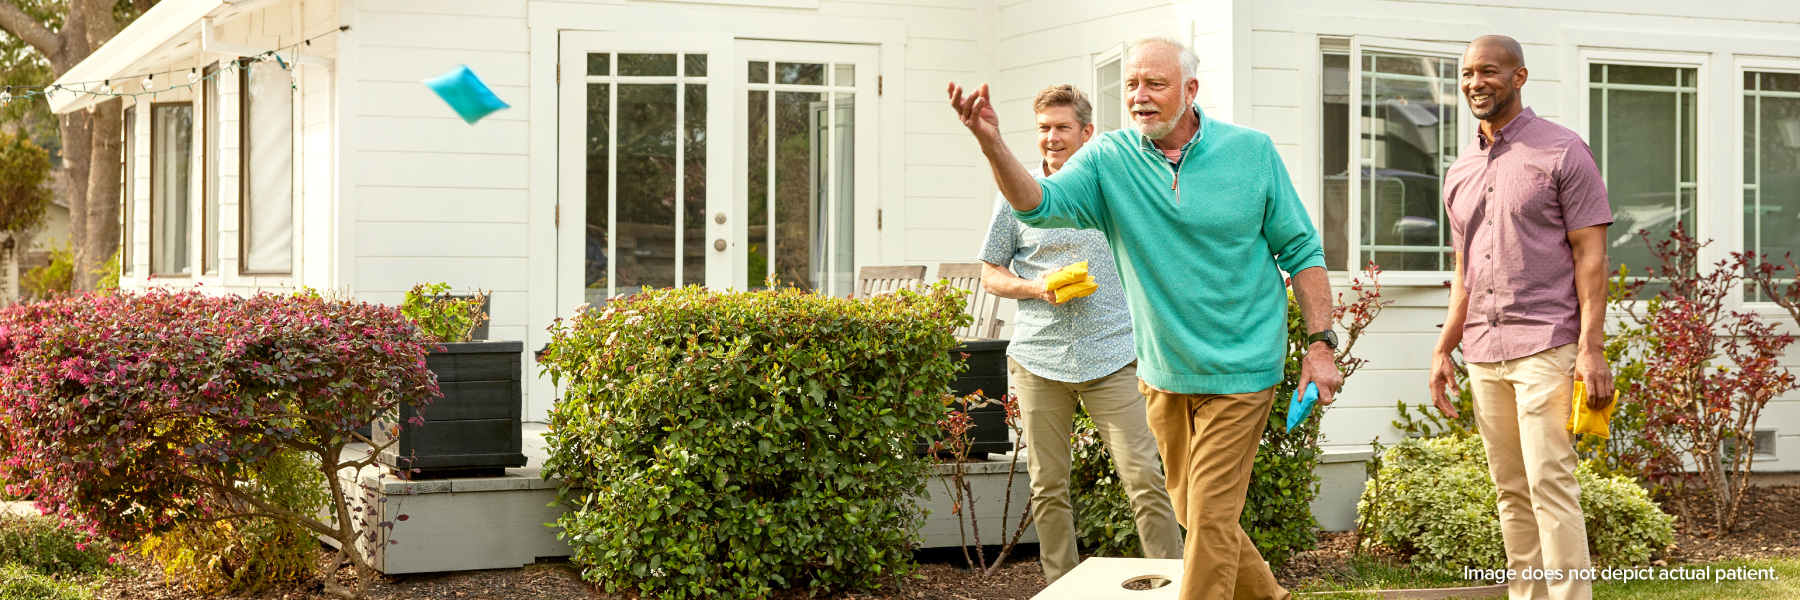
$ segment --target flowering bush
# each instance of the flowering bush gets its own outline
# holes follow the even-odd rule
[[[373,540],[375,528],[366,515],[353,515],[337,470],[370,465],[371,458],[339,455],[349,441],[363,439],[352,428],[404,403],[418,405],[437,395],[435,380],[425,366],[425,341],[397,310],[376,305],[324,299],[315,294],[278,295],[266,293],[247,298],[154,290],[141,294],[83,295],[0,309],[0,476],[12,494],[31,494],[43,509],[115,539],[133,540],[186,523],[209,520],[267,518],[294,524],[340,542],[341,553],[365,574],[356,591],[338,588],[334,578],[325,578],[328,591],[345,596],[360,595],[367,582],[367,560],[353,549],[359,536]],[[248,479],[284,450],[309,456],[329,487],[333,518],[322,520],[308,507],[287,505]]]
[[[924,493],[931,463],[912,452],[915,441],[934,435],[956,367],[947,351],[956,345],[953,328],[970,322],[960,293],[941,282],[924,293],[905,291],[858,301],[827,297],[789,288],[735,294],[690,287],[620,297],[557,324],[541,364],[567,391],[552,412],[544,477],[560,479],[559,500],[573,510],[558,521],[586,578],[613,592],[645,598],[762,598],[782,588],[869,588],[912,570],[912,552],[923,517],[912,499]]]

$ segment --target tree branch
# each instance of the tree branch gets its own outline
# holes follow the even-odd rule
[[[46,57],[58,75],[72,65],[60,65],[64,56],[64,41],[62,37],[53,32],[23,11],[11,0],[0,0],[0,28],[24,41]]]

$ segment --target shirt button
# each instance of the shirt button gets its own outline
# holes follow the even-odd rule
[[[1492,187],[1488,187],[1487,190],[1487,192],[1492,192],[1493,190],[1493,188]]]
[[[1491,254],[1487,255],[1484,255],[1484,259],[1491,259]]]
[[[1486,293],[1491,294],[1493,293],[1493,290],[1490,288],[1486,290]]]

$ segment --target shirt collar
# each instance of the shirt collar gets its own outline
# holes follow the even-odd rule
[[[1490,140],[1477,125],[1477,132],[1478,142],[1482,150],[1487,150],[1491,145],[1505,142],[1515,134],[1523,129],[1532,121],[1536,119],[1535,112],[1529,107],[1523,110],[1504,126],[1495,132],[1495,140]]]
[[[1197,103],[1190,106],[1191,110],[1199,121],[1199,125],[1192,137],[1183,147],[1184,152],[1190,146],[1202,139],[1206,123],[1206,119],[1203,111]],[[1153,140],[1138,131],[1138,137],[1141,147],[1148,150],[1161,151],[1155,144]]]
[[[1047,161],[1041,161],[1038,169],[1041,177],[1048,177],[1053,174],[1048,170],[1048,165]]]

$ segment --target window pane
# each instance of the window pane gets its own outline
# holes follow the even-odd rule
[[[703,54],[688,54],[684,55],[685,63],[685,76],[692,77],[703,77],[707,76],[708,63],[707,55]]]
[[[1121,62],[1115,59],[1098,66],[1095,77],[1097,89],[1095,122],[1098,126],[1097,130],[1102,132],[1120,129],[1124,108],[1122,104]]]
[[[1350,268],[1347,229],[1349,221],[1349,83],[1349,56],[1342,54],[1325,54],[1322,58],[1321,102],[1322,106],[1321,131],[1323,229],[1323,243],[1326,265],[1329,270],[1344,270]]]
[[[631,84],[618,86],[617,148],[617,226],[614,230],[617,245],[616,290],[619,295],[635,294],[645,287],[667,288],[675,285],[676,235],[675,161],[676,157],[677,123],[675,116],[676,86],[672,84]]]
[[[690,84],[685,86],[685,109],[682,136],[685,141],[683,160],[683,221],[684,237],[682,248],[683,266],[682,285],[706,285],[706,260],[709,252],[713,252],[706,234],[708,216],[705,200],[706,184],[707,105],[706,84]]]
[[[1695,82],[1696,69],[1604,65],[1610,84],[1591,83],[1590,112],[1592,148],[1605,179],[1614,216],[1614,242],[1609,252],[1613,260],[1640,274],[1657,265],[1640,231],[1648,231],[1651,241],[1665,239],[1679,222],[1689,233],[1696,232],[1695,207],[1697,184],[1693,167],[1696,133],[1693,92],[1673,87],[1676,82]],[[1639,87],[1653,81],[1667,82],[1662,89],[1608,89],[1623,80]]]
[[[591,53],[587,55],[587,69],[586,74],[590,76],[607,76],[611,75],[611,62],[609,53]]]
[[[244,113],[248,122],[243,126],[246,170],[244,174],[245,203],[243,220],[245,252],[242,271],[256,273],[288,273],[292,272],[293,214],[292,145],[292,93],[290,74],[275,63],[250,62],[241,80],[248,91],[244,100]]]
[[[191,270],[189,251],[190,220],[189,216],[192,142],[192,106],[188,104],[174,105],[153,105],[151,158],[152,194],[152,273],[162,275],[189,274]]]
[[[745,184],[748,191],[748,235],[746,256],[749,288],[756,289],[764,287],[765,279],[769,272],[770,225],[769,218],[769,109],[769,91],[752,90],[748,92],[747,105],[747,180]]]
[[[1800,92],[1800,74],[1792,73],[1759,73],[1761,80],[1761,89],[1769,91],[1790,92]]]
[[[841,296],[854,291],[855,281],[854,249],[855,239],[854,207],[855,191],[854,167],[855,113],[854,95],[849,93],[837,93],[834,100],[835,118],[831,121],[834,125],[827,134],[833,142],[827,164],[830,171],[830,181],[835,197],[821,199],[827,207],[829,231],[826,235],[834,246],[831,252],[829,293]]]
[[[595,306],[607,298],[609,281],[608,274],[609,189],[610,125],[610,84],[588,84],[586,97],[585,184],[586,189],[584,266],[585,300]]]
[[[815,63],[777,63],[775,71],[777,78],[776,83],[783,84],[816,85],[824,85],[825,65]]]
[[[137,146],[135,125],[136,105],[125,109],[123,119],[123,142],[122,147],[123,163],[120,195],[123,206],[121,214],[123,229],[120,261],[123,275],[134,275],[135,253],[135,180],[137,157],[135,151]]]
[[[676,76],[675,54],[628,54],[622,53],[618,55],[620,76]]]
[[[748,83],[769,83],[769,63],[766,61],[752,61],[748,63]]]
[[[1774,261],[1785,263],[1782,257],[1791,253],[1800,262],[1800,99],[1779,90],[1796,77],[1791,74],[1755,73],[1760,77],[1762,90],[1777,88],[1771,95],[1758,94],[1753,85],[1745,94],[1745,229],[1747,248],[1770,257]],[[1766,300],[1759,291],[1752,289],[1756,294],[1750,300]]]
[[[815,207],[812,201],[814,186],[818,184],[813,172],[814,138],[808,134],[812,126],[811,108],[822,100],[818,93],[778,92],[775,96],[776,122],[774,132],[777,137],[775,157],[775,220],[777,227],[772,236],[774,267],[782,284],[813,290],[814,252]]]
[[[1443,271],[1452,269],[1448,227],[1441,197],[1442,178],[1459,150],[1457,122],[1462,116],[1455,102],[1457,80],[1439,76],[1446,63],[1454,64],[1456,59],[1367,53],[1365,57],[1372,57],[1375,69],[1362,72],[1361,112],[1364,147],[1368,150],[1362,170],[1360,254],[1357,266],[1369,260],[1389,270]]]
[[[837,64],[833,66],[834,70],[834,78],[833,85],[838,86],[855,86],[855,65],[851,64]]]

